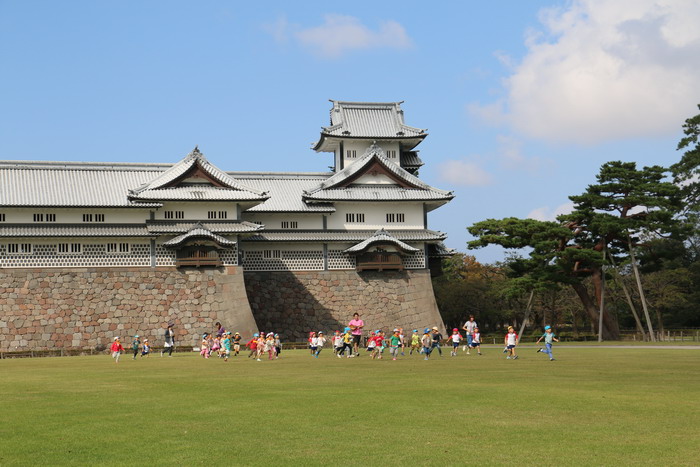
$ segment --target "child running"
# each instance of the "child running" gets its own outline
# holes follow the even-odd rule
[[[469,344],[470,348],[475,349],[477,350],[478,354],[478,355],[482,355],[481,351],[480,350],[480,332],[478,327],[474,327],[474,332],[472,335],[471,343]]]
[[[238,356],[240,352],[241,337],[240,333],[236,332],[234,335],[233,342],[233,346],[234,356]]]
[[[517,339],[518,337],[513,327],[509,325],[508,332],[504,339],[504,343],[506,350],[508,354],[507,359],[517,359],[518,357],[515,352],[515,348],[517,344]]]
[[[429,360],[430,355],[432,351],[433,340],[430,334],[431,330],[428,328],[426,328],[423,335],[421,339],[421,343],[423,347],[423,352],[425,356],[425,360]]]
[[[411,343],[410,354],[411,356],[415,349],[416,353],[420,353],[420,345],[421,337],[418,333],[418,329],[414,329],[411,338]]]
[[[398,329],[394,329],[392,336],[390,338],[390,353],[392,356],[392,360],[397,360],[399,353],[402,349],[402,342],[401,331]]]
[[[140,335],[135,335],[133,340],[132,342],[133,358],[131,359],[135,360],[139,352],[139,348],[141,343],[139,336]]]
[[[540,348],[536,351],[548,354],[550,361],[554,361],[555,359],[553,356],[552,350],[553,342],[559,342],[552,330],[550,325],[544,327],[545,332],[537,341],[538,344],[543,338],[545,341],[545,348]]]
[[[317,335],[316,342],[316,347],[315,358],[319,358],[318,357],[324,346],[326,342],[326,339],[323,332],[319,331]]]
[[[278,359],[280,354],[281,354],[282,347],[281,340],[279,334],[275,333],[274,336],[275,347],[275,351],[276,355],[275,358]]]
[[[257,352],[257,347],[258,333],[255,333],[251,339],[246,344],[246,348],[247,346],[250,350],[248,357],[249,358],[256,354]]]
[[[311,335],[309,343],[309,347],[311,352],[311,355],[317,358],[316,351],[317,353],[318,343],[318,338],[315,332],[312,332]]]
[[[343,336],[343,345],[338,353],[338,358],[342,358],[342,355],[347,351],[346,357],[349,358],[353,357],[352,350],[353,337],[351,333],[351,328],[346,327]]]
[[[452,341],[453,349],[451,352],[451,356],[457,356],[457,353],[462,337],[457,328],[453,328],[453,332],[450,338]]]
[[[383,349],[384,339],[384,334],[381,330],[377,330],[375,334],[374,339],[375,346],[372,351],[370,355],[372,359],[381,359],[382,357],[381,353]]]
[[[343,342],[342,336],[339,330],[336,330],[333,337],[332,338],[332,343],[333,347],[334,355],[338,355],[343,345],[342,340]]]
[[[125,350],[120,342],[119,337],[115,337],[110,349],[112,357],[118,365],[120,354]]]
[[[223,335],[222,346],[222,351],[225,363],[226,362],[227,362],[230,355],[231,349],[231,333],[226,331]]]
[[[269,332],[266,337],[265,344],[265,350],[268,354],[268,360],[274,360],[276,355],[275,350],[275,346],[274,333],[270,332]]]
[[[200,353],[201,356],[207,359],[208,359],[210,355],[209,352],[209,346],[208,333],[204,333],[202,337]]]
[[[148,357],[150,353],[150,346],[148,338],[145,338],[143,342],[142,349],[141,357],[145,357],[144,356]]]

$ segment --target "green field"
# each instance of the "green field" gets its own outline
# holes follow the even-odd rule
[[[700,446],[700,350],[571,348],[554,348],[558,361],[552,362],[529,346],[520,348],[520,360],[506,361],[499,348],[491,347],[483,355],[434,358],[428,361],[414,355],[400,360],[336,359],[328,349],[316,360],[303,351],[288,351],[279,360],[256,362],[241,356],[227,363],[217,359],[204,360],[193,354],[178,354],[171,358],[155,356],[133,362],[126,353],[118,366],[107,356],[19,359],[0,360],[0,465],[228,465],[232,464],[311,465],[698,465]]]

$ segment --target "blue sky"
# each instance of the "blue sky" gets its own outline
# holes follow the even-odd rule
[[[430,130],[428,138],[418,147],[425,162],[420,177],[438,188],[454,190],[457,199],[430,215],[430,227],[449,234],[448,246],[464,251],[468,235],[465,227],[481,219],[512,216],[548,219],[568,209],[568,195],[580,193],[593,180],[602,162],[628,159],[643,165],[673,163],[680,155],[675,151],[684,119],[698,113],[700,65],[700,2],[689,0],[621,0],[453,2],[307,2],[9,1],[0,0],[0,139],[5,160],[31,160],[176,162],[197,144],[212,162],[225,170],[278,171],[325,171],[331,157],[308,149],[328,120],[329,99],[368,101],[402,101],[407,124]],[[502,251],[488,249],[474,252],[480,261],[502,260]]]

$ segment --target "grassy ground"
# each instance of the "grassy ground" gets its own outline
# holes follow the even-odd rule
[[[427,362],[416,355],[399,360],[337,359],[327,349],[317,361],[303,351],[285,352],[280,360],[256,362],[241,356],[228,362],[182,354],[169,358],[152,357],[134,362],[125,354],[118,366],[107,356],[0,360],[0,465],[210,465],[214,464],[323,465],[478,465],[697,465],[700,442],[699,350],[555,348],[556,362],[523,347],[519,361],[506,360],[498,347],[485,349],[485,355],[434,358]]]

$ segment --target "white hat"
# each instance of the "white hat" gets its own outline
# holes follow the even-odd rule
[[[119,339],[118,335],[116,338],[115,336],[113,340],[115,341]]]

